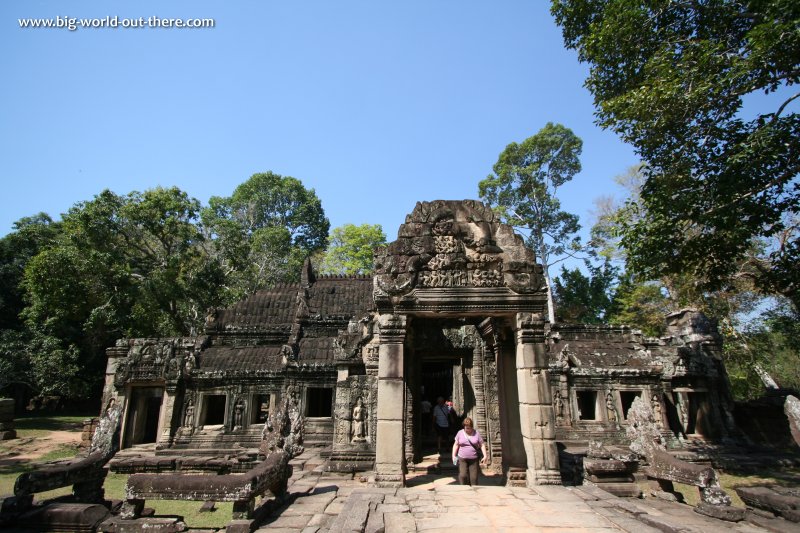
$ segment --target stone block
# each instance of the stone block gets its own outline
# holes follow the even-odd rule
[[[378,374],[379,378],[404,378],[404,364],[402,350],[398,354],[396,350],[393,350],[394,353],[390,356],[380,356],[379,361]]]
[[[404,348],[402,344],[398,343],[381,343],[379,346],[379,366],[382,359],[399,359],[401,362],[403,359],[403,353]]]
[[[630,473],[634,465],[626,464],[625,462],[617,460],[597,459],[592,459],[586,458],[583,462],[584,469],[587,473],[599,475]]]
[[[534,349],[534,344],[527,343],[523,344],[518,343],[516,346],[516,354],[515,363],[517,369],[527,369],[536,367],[537,355]]]
[[[546,371],[532,371],[529,369],[517,369],[517,384],[519,399],[520,402],[526,404],[539,404],[550,405],[552,402],[552,396],[549,383],[549,373]]]
[[[552,406],[548,405],[531,405],[522,403],[519,405],[520,415],[520,427],[523,438],[548,439],[555,439],[555,425],[552,420],[553,410]]]
[[[16,524],[22,528],[40,531],[94,531],[96,527],[110,516],[108,509],[102,505],[96,504],[85,504],[54,503],[31,510],[19,517]]]
[[[403,422],[399,420],[383,420],[379,419],[377,423],[376,456],[376,464],[391,463],[400,465],[403,457]]]
[[[413,515],[409,513],[385,513],[383,517],[384,518],[385,530],[388,533],[412,533],[417,531],[416,523]]]
[[[782,495],[766,487],[756,486],[758,487],[738,487],[734,489],[744,503],[750,507],[762,509],[778,514],[782,511],[796,509],[800,509],[800,498],[790,496]]]
[[[604,483],[598,484],[598,487],[618,497],[639,498],[642,494],[642,490],[637,484],[630,482],[621,482],[617,483]]]
[[[231,520],[226,526],[225,533],[251,533],[253,530],[254,521],[247,519],[239,519],[235,520]]]
[[[732,522],[739,522],[745,519],[746,509],[727,505],[712,505],[701,502],[693,509],[696,513],[722,520]]]
[[[379,423],[382,421],[391,420],[402,421],[405,415],[404,406],[404,385],[402,380],[392,379],[380,379],[378,382],[378,402],[377,415]]]

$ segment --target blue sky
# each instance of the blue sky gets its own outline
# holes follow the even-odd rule
[[[638,161],[631,148],[594,125],[592,99],[582,85],[588,70],[564,44],[544,1],[331,2],[327,1],[124,1],[4,0],[0,5],[0,74],[0,158],[2,186],[0,236],[10,231],[15,220],[42,210],[54,216],[108,188],[120,194],[159,186],[178,186],[205,204],[212,195],[225,196],[253,173],[270,170],[297,178],[318,193],[333,227],[348,223],[380,223],[391,240],[417,200],[477,198],[477,182],[488,174],[504,146],[534,134],[549,121],[563,123],[584,140],[583,171],[561,191],[562,205],[589,226],[593,198],[618,191],[612,179]],[[17,19],[32,17],[154,17],[215,18],[214,29],[21,29]]]

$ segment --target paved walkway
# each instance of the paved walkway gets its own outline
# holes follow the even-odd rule
[[[485,486],[471,487],[458,485],[454,475],[409,475],[409,487],[398,489],[385,489],[369,487],[366,479],[323,473],[319,459],[312,456],[301,456],[295,463],[295,471],[290,485],[291,501],[272,516],[258,531],[262,533],[303,532],[307,533],[340,532],[393,533],[397,532],[456,533],[482,532],[613,533],[624,531],[633,533],[680,532],[715,533],[755,533],[770,531],[746,522],[736,524],[719,521],[696,514],[688,506],[676,504],[653,506],[646,500],[634,500],[618,498],[593,486],[570,487],[542,486],[534,489],[497,486],[499,478],[485,477]],[[794,531],[795,524],[783,521],[788,529],[778,531]]]

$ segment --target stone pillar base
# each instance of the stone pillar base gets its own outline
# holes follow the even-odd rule
[[[386,474],[376,473],[375,478],[375,486],[385,488],[401,488],[405,486],[405,477],[403,473],[397,474]]]
[[[559,471],[541,470],[536,470],[528,469],[526,479],[527,487],[533,487],[539,485],[562,485],[562,479]]]
[[[514,467],[510,467],[506,473],[506,487],[527,487],[526,480],[527,474],[524,468]]]

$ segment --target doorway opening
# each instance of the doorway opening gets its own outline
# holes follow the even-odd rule
[[[160,418],[160,414],[164,390],[160,387],[134,387],[131,392],[127,418],[124,447],[142,444],[154,443],[157,441]]]

